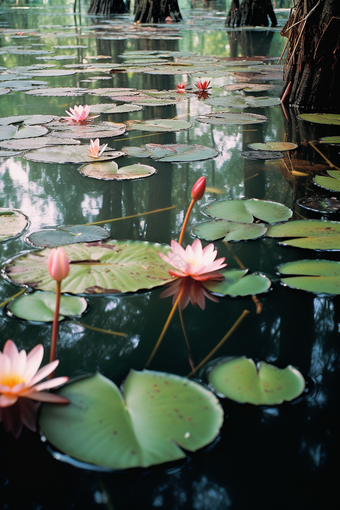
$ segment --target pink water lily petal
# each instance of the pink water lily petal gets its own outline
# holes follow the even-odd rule
[[[34,385],[53,372],[58,365],[59,364],[59,360],[52,361],[54,362],[49,363],[40,369],[36,374],[30,381],[30,386]]]
[[[7,407],[12,405],[18,400],[18,396],[12,395],[8,396],[8,394],[4,395],[0,395],[0,407]]]
[[[38,370],[43,358],[44,352],[43,346],[41,344],[36,346],[31,350],[27,356],[27,363],[24,375],[27,380],[30,380],[37,371]]]
[[[64,404],[68,404],[69,400],[64,397],[61,396],[53,393],[47,392],[34,392],[29,395],[29,398],[36,401],[45,402]]]

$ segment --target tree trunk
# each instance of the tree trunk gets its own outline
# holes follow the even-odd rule
[[[127,6],[123,0],[92,0],[87,14],[100,15],[104,15],[108,16],[112,14],[119,14],[128,12]]]
[[[177,0],[135,0],[134,12],[135,16],[134,21],[136,23],[161,23],[165,22],[167,18],[174,22],[178,22],[182,20],[182,17]]]
[[[331,109],[340,111],[340,67],[339,63],[340,53],[340,0],[298,0],[296,6],[292,9],[287,23],[280,34],[288,38],[289,47],[284,69],[284,83],[281,93],[281,101],[285,104],[311,109],[326,110]]]
[[[271,24],[274,28],[277,24],[277,20],[272,5],[271,0],[243,0],[240,6],[239,4],[239,0],[233,0],[228,14],[226,20],[226,26],[269,26],[268,16],[270,18]]]

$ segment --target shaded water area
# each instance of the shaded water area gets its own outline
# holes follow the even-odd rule
[[[251,297],[221,298],[218,304],[207,300],[205,310],[190,305],[182,312],[195,363],[199,363],[228,331],[245,309],[250,312],[215,356],[244,356],[283,368],[290,364],[299,369],[306,378],[306,391],[297,400],[277,406],[254,406],[221,399],[226,418],[216,442],[177,463],[109,473],[83,468],[53,456],[38,434],[25,430],[17,441],[0,426],[0,508],[11,510],[88,509],[106,508],[112,510],[161,508],[207,510],[307,509],[335,508],[339,449],[338,430],[340,297],[315,295],[281,285],[275,269],[280,263],[307,258],[338,260],[337,252],[326,253],[277,245],[277,240],[265,237],[252,241],[233,243],[214,242],[220,257],[225,257],[229,268],[245,267],[268,276],[273,283],[269,292],[258,296],[263,306],[259,315]],[[163,134],[132,131],[116,138],[100,140],[119,150],[125,145],[140,146],[149,143],[189,143],[214,147],[219,153],[217,157],[206,161],[172,164],[146,159],[140,162],[154,166],[158,173],[142,180],[116,182],[91,179],[81,175],[76,164],[55,164],[27,161],[20,156],[0,157],[0,207],[22,210],[30,222],[25,236],[44,227],[102,222],[113,239],[128,239],[164,243],[177,239],[195,180],[206,175],[208,190],[189,218],[191,226],[205,219],[199,207],[216,199],[256,198],[277,201],[293,209],[293,220],[321,216],[302,209],[295,203],[299,198],[322,194],[312,181],[313,175],[327,168],[327,162],[311,144],[322,136],[338,134],[338,128],[302,122],[295,111],[283,112],[281,106],[247,109],[251,113],[268,116],[267,123],[244,126],[222,126],[199,123],[194,119],[212,108],[194,94],[173,106],[146,106],[139,112],[101,116],[106,121],[123,122],[129,119],[185,119],[194,123],[190,130]],[[139,34],[133,32],[131,15],[110,19],[87,17],[87,4],[73,12],[73,4],[18,3],[0,4],[0,66],[6,68],[51,63],[59,69],[71,69],[74,64],[98,63],[96,73],[84,71],[68,76],[35,77],[51,87],[133,87],[139,89],[171,90],[182,80],[193,84],[202,74],[176,76],[144,73],[112,73],[100,68],[100,62],[123,63],[122,53],[135,50],[186,51],[217,57],[267,56],[269,64],[276,64],[285,43],[279,32],[289,12],[278,13],[279,27],[274,31],[225,30],[225,8],[183,10],[184,23],[151,33],[152,27]],[[171,299],[160,299],[162,288],[134,293],[87,296],[88,312],[78,320],[67,319],[61,323],[57,356],[60,362],[56,375],[81,376],[98,370],[120,386],[130,369],[143,370],[171,309]],[[64,110],[77,104],[93,104],[110,102],[105,98],[87,94],[82,97],[37,97],[12,88],[10,93],[0,96],[0,116],[31,114],[65,115]],[[179,316],[175,316],[150,369],[186,376],[191,370]],[[9,317],[4,306],[0,314],[1,348],[9,337],[22,349],[30,350],[38,343],[44,344],[47,363],[51,324],[35,323]],[[269,162],[244,159],[240,155],[252,143],[266,141],[294,141],[299,147],[281,160]],[[2,262],[31,248],[22,236],[0,244]],[[18,287],[2,278],[0,282],[1,303],[18,292]],[[340,166],[337,147],[326,145],[321,150],[335,166]],[[232,73],[212,80],[213,88],[236,82]],[[85,328],[76,322],[102,329],[127,333],[124,338]],[[111,220],[174,206],[163,212],[116,221]],[[49,50],[49,54],[13,51],[17,45],[27,50]],[[125,156],[118,160],[120,167],[139,160]],[[277,79],[269,96],[278,97],[281,82]],[[193,241],[188,228],[183,244]],[[54,61],[53,56],[67,57]],[[98,55],[110,58],[95,60]]]

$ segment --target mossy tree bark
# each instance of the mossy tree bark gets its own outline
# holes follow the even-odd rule
[[[178,22],[182,20],[182,16],[180,10],[177,0],[135,0],[134,11],[134,23],[160,23],[165,22],[167,18],[171,18],[172,22]]]
[[[225,25],[230,27],[239,26],[269,26],[268,16],[272,26],[277,26],[277,20],[274,12],[271,0],[242,0],[241,5],[238,0],[233,0],[229,12],[227,16]]]
[[[280,34],[288,38],[288,52],[284,69],[284,83],[281,93],[281,99],[284,104],[311,109],[340,111],[340,65],[339,61],[340,53],[340,0],[298,0],[295,6],[291,11],[288,21]]]

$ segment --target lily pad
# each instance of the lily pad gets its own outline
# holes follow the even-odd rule
[[[301,373],[290,365],[283,369],[279,369],[273,365],[260,361],[258,370],[253,360],[243,356],[222,362],[218,363],[209,373],[209,381],[211,385],[219,394],[236,401],[240,403],[248,403],[256,405],[276,405],[280,404],[284,401],[290,401],[296,398],[302,394],[305,388],[305,381]]]
[[[150,157],[156,160],[164,162],[171,162],[173,163],[199,161],[206,160],[217,156],[219,152],[214,149],[200,145],[174,144],[165,145],[159,144],[147,144],[142,147],[123,147],[122,149],[129,157]]]
[[[81,243],[68,245],[63,247],[70,262],[70,273],[63,281],[63,292],[75,294],[90,294],[128,292],[135,292],[141,289],[148,289],[168,283],[172,281],[167,270],[168,266],[158,255],[159,250],[166,254],[169,247],[153,243],[138,241],[119,241],[112,240],[105,242],[99,242],[89,246]],[[8,263],[4,270],[8,278],[15,283],[46,291],[55,291],[55,282],[48,273],[47,265],[50,249],[46,248],[44,250],[36,251],[17,256]]]
[[[298,145],[294,143],[288,142],[267,142],[263,143],[257,143],[249,144],[248,147],[254,150],[263,151],[287,151],[292,150],[298,148]]]
[[[237,296],[243,296],[256,295],[260,293],[267,292],[271,285],[271,282],[269,278],[262,274],[248,274],[248,269],[241,270],[233,269],[220,270],[225,279],[221,282],[205,282],[204,285],[208,290],[216,294],[236,297]]]
[[[196,117],[196,120],[203,123],[218,125],[246,125],[251,124],[262,123],[267,122],[268,118],[262,115],[259,115],[247,113],[216,112],[214,113],[203,115]]]
[[[13,139],[22,139],[38,137],[46,135],[48,133],[48,129],[46,127],[38,125],[34,125],[32,126],[28,126],[20,128],[13,137]]]
[[[319,294],[325,294],[336,295],[340,294],[340,262],[324,260],[301,260],[287,263],[278,267],[278,272],[282,275],[287,275],[287,277],[280,279],[281,283],[290,287]]]
[[[138,179],[148,177],[156,173],[156,169],[152,166],[140,164],[140,163],[119,168],[116,162],[112,161],[108,163],[90,163],[82,166],[78,169],[80,173],[88,177],[97,179],[108,180],[123,180]]]
[[[280,222],[289,219],[292,215],[292,210],[280,203],[255,199],[246,200],[236,200],[216,201],[206,206],[202,209],[203,213],[215,218],[222,219],[229,221],[245,223],[251,223],[254,221],[254,217],[268,223]]]
[[[19,235],[24,231],[28,224],[28,220],[26,216],[22,213],[18,211],[12,209],[0,208],[0,242],[6,241]]]
[[[181,120],[165,119],[158,119],[154,120],[150,120],[144,121],[135,120],[127,121],[126,123],[128,130],[135,130],[151,132],[169,132],[185,130],[191,128],[192,124],[189,122]]]
[[[17,131],[17,126],[11,125],[3,125],[5,126],[0,126],[0,140],[6,140],[10,139],[14,136]]]
[[[203,222],[195,225],[192,229],[193,234],[201,239],[204,239],[208,241],[214,241],[223,238],[223,240],[227,242],[234,241],[242,241],[256,239],[263,236],[267,232],[267,227],[262,223],[244,223],[233,221],[215,220],[210,222]]]
[[[87,93],[87,89],[83,88],[73,87],[46,87],[35,90],[31,90],[26,92],[27,95],[31,95],[41,97],[69,97],[67,96],[77,97],[82,96]],[[56,71],[48,71],[54,73]],[[46,76],[43,73],[42,76]],[[74,74],[75,72],[70,73]]]
[[[340,114],[320,113],[310,113],[308,114],[302,114],[298,115],[298,119],[299,118],[306,121],[320,124],[333,125],[340,125]]]
[[[216,397],[202,386],[188,379],[176,375],[145,370],[141,372],[131,370],[123,385],[122,394],[114,383],[98,373],[88,378],[69,383],[58,390],[58,394],[62,395],[71,401],[69,405],[59,406],[44,404],[40,416],[40,426],[44,435],[58,450],[84,462],[115,469],[125,469],[135,467],[146,467],[185,458],[184,450],[195,451],[211,443],[217,436],[223,421],[223,411]]]
[[[66,164],[67,163],[83,163],[92,162],[94,158],[89,156],[88,145],[57,145],[53,146],[45,146],[35,150],[32,150],[24,154],[25,159],[38,162]],[[98,158],[95,157],[95,161],[106,161],[114,159],[124,155],[123,151],[115,151],[107,148],[102,155]]]
[[[68,244],[72,244],[76,242],[84,242],[88,243],[103,240],[109,238],[109,232],[104,228],[94,225],[77,225],[73,226],[58,227],[57,229],[44,229],[30,234],[26,240],[31,244],[37,247],[54,247]]]
[[[29,294],[20,296],[9,303],[8,308],[9,312],[16,317],[30,321],[47,322],[52,322],[54,317],[56,297],[55,293],[49,292],[35,292]],[[58,321],[60,321],[67,317],[81,316],[85,311],[87,307],[87,303],[86,299],[75,296],[67,296],[61,295],[60,306]]]
[[[330,250],[335,251],[340,250],[340,223],[338,222],[323,220],[299,220],[271,226],[267,232],[267,237],[280,238],[294,238],[280,243],[282,245],[324,251]]]
[[[49,135],[61,138],[71,138],[69,137],[77,138],[90,139],[116,137],[122,134],[126,131],[126,124],[109,122],[98,122],[94,123],[90,121],[86,121],[78,123],[66,120],[53,123],[49,126],[55,130]]]
[[[262,92],[272,90],[276,87],[275,86],[271,84],[245,83],[237,83],[235,84],[225,85],[221,87],[222,89],[230,91],[233,90],[243,90],[246,92]]]
[[[21,150],[31,150],[53,145],[73,145],[80,144],[79,140],[69,138],[65,139],[56,138],[49,136],[42,136],[40,137],[33,138],[13,139],[4,141],[0,141],[0,146],[8,149]]]
[[[321,143],[329,144],[340,145],[340,136],[329,136],[327,137],[323,137],[318,141]]]
[[[142,110],[143,109],[141,105],[131,104],[127,104],[117,105],[113,103],[105,103],[107,104],[103,104],[91,105],[91,112],[94,113],[115,114],[116,113],[128,113]]]
[[[312,196],[308,197],[302,197],[295,202],[302,208],[312,211],[324,214],[329,214],[336,213],[340,212],[340,200],[334,197],[324,196]]]
[[[327,174],[331,177],[323,176],[315,176],[313,180],[314,183],[323,188],[327,189],[331,191],[340,192],[340,171],[336,170],[334,171],[328,170]]]

